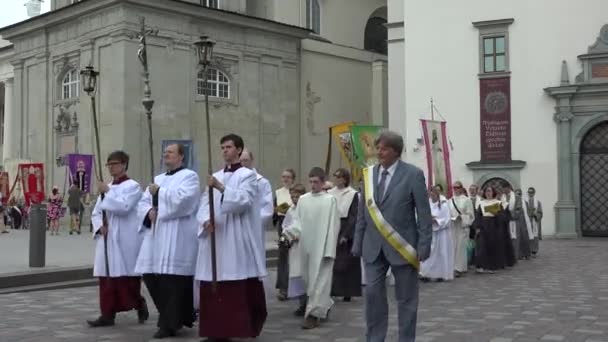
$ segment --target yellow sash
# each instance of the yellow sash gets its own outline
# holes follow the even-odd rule
[[[375,226],[380,233],[393,248],[405,259],[419,271],[419,263],[416,250],[393,228],[391,224],[386,221],[376,203],[374,197],[373,166],[363,169],[364,188],[366,200],[366,205],[371,218]]]

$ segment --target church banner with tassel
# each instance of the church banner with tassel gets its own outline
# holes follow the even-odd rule
[[[424,145],[426,149],[427,173],[427,177],[429,189],[434,185],[438,184],[442,186],[448,198],[452,197],[452,179],[450,159],[450,145],[447,134],[447,126],[445,121],[424,120],[421,120],[423,133]]]
[[[42,203],[45,198],[44,164],[40,163],[31,163],[29,164],[19,164],[19,171],[23,189],[26,205]]]

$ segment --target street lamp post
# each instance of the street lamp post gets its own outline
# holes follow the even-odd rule
[[[211,148],[211,133],[210,124],[209,101],[209,92],[210,88],[207,83],[208,81],[208,69],[211,63],[213,55],[213,49],[216,43],[215,41],[210,39],[206,36],[201,36],[199,40],[194,43],[198,64],[203,67],[204,83],[205,109],[206,122],[208,167],[208,174],[213,175]],[[217,269],[216,246],[215,230],[213,228],[210,233],[211,247],[212,277],[212,291],[217,291]],[[212,227],[215,227],[214,198],[213,188],[209,187],[208,191],[209,201],[209,207],[210,217],[209,221]]]
[[[94,70],[93,66],[89,65],[83,70],[80,73],[82,79],[83,89],[91,99],[91,108],[96,146],[96,160],[97,176],[99,181],[103,183],[102,166],[101,162],[100,145],[99,132],[96,109],[95,100],[97,78],[100,73]],[[106,272],[106,276],[110,277],[109,268],[107,238],[107,232],[103,234],[104,244],[104,257]],[[106,212],[102,211],[103,226],[107,228],[107,219]],[[101,194],[101,199],[104,200],[104,194]]]

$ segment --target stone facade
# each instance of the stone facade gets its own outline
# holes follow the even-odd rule
[[[310,32],[299,27],[251,17],[245,0],[220,1],[221,10],[204,8],[192,1],[165,0],[152,2],[144,0],[87,0],[68,6],[68,0],[57,0],[51,5],[57,11],[0,30],[0,34],[13,43],[9,58],[14,76],[10,118],[5,119],[6,131],[13,132],[11,142],[4,145],[4,159],[23,158],[44,162],[47,168],[47,187],[64,184],[65,170],[60,164],[61,156],[71,152],[93,153],[94,147],[90,99],[82,90],[75,96],[65,99],[63,83],[66,74],[92,64],[100,73],[96,95],[102,157],[114,149],[126,149],[131,155],[130,175],[144,183],[148,182],[150,166],[146,117],[141,102],[143,85],[141,65],[137,57],[138,43],[133,34],[139,30],[139,17],[144,15],[147,26],[158,29],[158,34],[147,39],[152,97],[155,101],[153,109],[154,163],[155,172],[160,172],[161,141],[165,139],[193,139],[198,170],[207,170],[206,129],[204,123],[204,97],[197,93],[197,65],[192,44],[203,33],[217,41],[215,67],[230,80],[230,98],[210,97],[212,144],[214,168],[221,166],[220,153],[216,148],[222,135],[232,132],[242,135],[255,156],[260,170],[276,185],[282,167],[294,167],[302,173],[324,161],[326,145],[315,142],[327,140],[327,126],[352,119],[364,123],[372,121],[372,111],[381,112],[387,103],[373,99],[374,85],[383,85],[386,78],[385,57],[353,47],[338,46],[311,36]],[[306,124],[306,115],[318,117],[311,131]],[[331,67],[319,69],[320,61],[331,63],[337,71],[333,76]],[[313,93],[320,97],[319,105],[307,105]],[[335,81],[330,88],[327,81]]]

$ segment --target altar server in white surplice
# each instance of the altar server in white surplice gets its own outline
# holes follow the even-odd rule
[[[245,147],[240,157],[240,161],[242,165],[256,173],[256,177],[258,192],[256,201],[260,209],[260,213],[262,241],[265,245],[265,235],[266,229],[270,227],[274,211],[272,187],[269,181],[254,168],[254,157],[252,152]],[[265,248],[259,250],[261,251],[265,259]]]
[[[300,198],[295,211],[295,221],[291,229],[299,229],[300,242],[302,275],[307,288],[308,303],[306,307],[305,318],[302,329],[310,329],[317,327],[322,319],[326,319],[328,312],[334,303],[330,296],[332,284],[334,262],[336,257],[336,250],[340,228],[340,215],[338,210],[336,198],[323,190],[326,176],[323,169],[316,167],[309,172],[309,180],[311,187],[311,191]]]
[[[174,337],[183,326],[192,327],[194,319],[193,296],[193,281],[198,247],[196,214],[200,198],[200,189],[199,176],[193,171],[183,167],[184,145],[174,144],[166,147],[163,157],[167,172],[155,177],[154,184],[149,185],[140,202],[138,209],[143,221],[142,231],[144,235],[144,241],[137,261],[136,272],[143,274],[144,281],[159,313],[158,330],[154,338]]]
[[[210,220],[208,191],[204,191],[197,217],[199,228],[199,250],[197,264],[196,279],[200,281],[200,311],[199,332],[201,337],[207,337],[211,339],[250,338],[259,336],[267,316],[264,289],[262,280],[267,274],[266,268],[265,247],[261,231],[261,223],[257,173],[241,165],[239,159],[244,147],[243,138],[234,134],[230,134],[220,139],[225,168],[208,177],[207,184],[214,189],[214,202],[215,224],[211,225]],[[210,230],[215,231],[217,260],[217,287],[214,292],[212,284],[211,242]]]
[[[442,199],[439,188],[435,186],[432,190],[430,196],[430,206],[433,219],[432,227],[433,231],[430,257],[421,264],[420,272],[421,278],[429,280],[445,281],[454,279],[454,250],[452,233],[450,229],[450,209],[447,200]]]
[[[127,176],[129,157],[124,151],[114,151],[107,158],[108,171],[114,180],[109,184],[99,182],[98,187],[99,194],[104,194],[104,199],[98,198],[92,214],[93,234],[96,241],[94,269],[94,276],[99,278],[99,292],[101,315],[97,320],[87,322],[92,327],[113,326],[116,313],[133,310],[137,310],[139,323],[144,323],[148,318],[148,311],[146,303],[140,293],[141,285],[141,276],[135,272],[135,266],[142,241],[141,236],[137,231],[142,222],[135,209],[142,195],[142,190],[138,183]],[[107,257],[109,270],[106,270],[104,236],[107,236]],[[103,211],[105,211],[107,221],[105,226],[103,219]]]
[[[470,228],[474,219],[474,212],[471,200],[466,196],[466,190],[460,181],[458,181],[453,184],[454,196],[450,199],[449,203],[451,215],[451,227],[454,245],[454,253],[455,257],[454,262],[454,269],[456,277],[460,277],[464,273],[466,273],[468,264],[467,249],[470,233]]]

